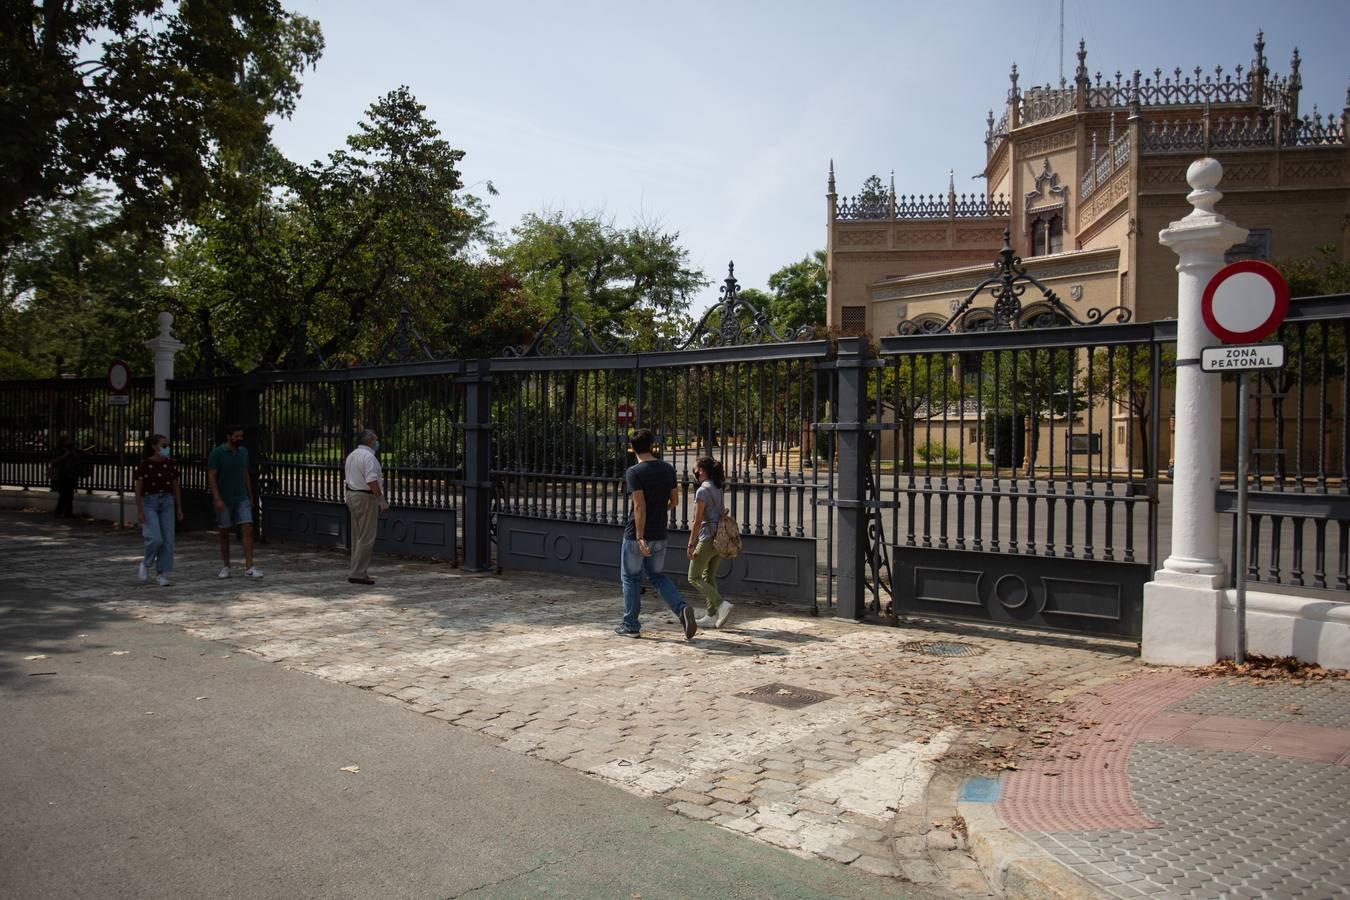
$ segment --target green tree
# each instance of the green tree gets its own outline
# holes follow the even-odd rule
[[[859,204],[868,208],[885,209],[889,208],[889,191],[879,175],[873,174],[865,180],[855,200]]]
[[[300,89],[299,74],[318,60],[323,44],[318,24],[285,11],[277,0],[44,0],[11,0],[0,14],[0,151],[0,254],[14,242],[24,224],[39,214],[44,204],[68,194],[92,178],[114,185],[124,216],[149,230],[200,207],[210,195],[213,174],[239,153],[268,139],[268,116],[291,114]]]
[[[155,312],[171,301],[164,286],[165,251],[158,237],[119,227],[116,208],[104,192],[87,187],[75,190],[68,198],[51,203],[22,230],[23,241],[10,249],[0,273],[3,297],[0,301],[0,368],[11,377],[51,376],[58,370],[83,375],[102,374],[113,359],[126,358],[138,372],[147,372],[151,360],[142,342],[153,330]]]
[[[1158,448],[1151,441],[1152,410],[1154,392],[1175,385],[1175,349],[1169,345],[1159,350],[1159,365],[1156,372],[1153,365],[1153,348],[1147,344],[1097,348],[1092,352],[1088,367],[1089,384],[1094,398],[1106,402],[1111,410],[1125,413],[1130,424],[1137,432],[1137,446],[1145,475],[1151,477],[1156,470]]]
[[[520,290],[497,269],[472,262],[470,252],[488,239],[487,215],[480,200],[464,191],[457,166],[464,153],[451,147],[407,88],[402,86],[373,103],[346,147],[307,167],[295,166],[274,153],[262,153],[234,179],[182,245],[176,274],[205,369],[305,364],[315,356],[359,358],[377,349],[405,305],[419,322],[438,323],[456,318],[453,301],[464,292],[480,325],[490,320],[481,308],[488,285]]]
[[[639,346],[650,346],[659,337],[674,337],[687,323],[687,310],[693,294],[709,283],[701,270],[693,268],[676,232],[667,232],[647,221],[623,229],[595,214],[571,216],[558,210],[541,214],[527,214],[511,233],[511,239],[493,252],[517,274],[534,306],[550,313],[566,309],[578,315],[594,332],[626,338]]]
[[[826,254],[824,250],[818,250],[799,261],[785,266],[770,275],[767,283],[774,296],[768,310],[776,328],[787,336],[802,326],[823,326],[825,322],[827,289]]]
[[[916,446],[916,435],[922,424],[931,420],[959,419],[961,406],[972,391],[960,378],[960,360],[958,355],[946,353],[926,353],[900,355],[885,370],[881,380],[883,420],[889,412],[898,426],[898,453],[901,472],[912,473],[919,450]],[[957,446],[953,449],[944,438],[939,438],[943,452],[932,457],[941,461],[946,452],[960,447],[960,436],[957,428]]]

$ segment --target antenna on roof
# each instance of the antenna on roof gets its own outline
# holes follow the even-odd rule
[[[1060,0],[1059,9],[1059,80],[1061,89],[1065,87],[1064,68],[1064,0]]]

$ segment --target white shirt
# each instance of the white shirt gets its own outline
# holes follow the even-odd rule
[[[376,455],[368,445],[359,445],[347,458],[345,464],[345,484],[348,489],[369,492],[370,482],[378,482],[382,493],[384,488],[380,463]]]

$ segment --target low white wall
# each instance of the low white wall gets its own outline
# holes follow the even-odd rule
[[[75,514],[113,522],[119,521],[119,500],[115,493],[77,491],[72,502]],[[54,510],[57,500],[56,492],[48,490],[28,490],[12,488],[0,488],[0,509],[33,509]],[[135,497],[128,493],[125,498],[124,522],[135,522]]]
[[[1249,653],[1272,657],[1293,656],[1302,661],[1338,669],[1350,669],[1350,603],[1255,591],[1249,589],[1247,595],[1247,641]],[[1220,616],[1220,653],[1231,657],[1235,650],[1235,590],[1225,590]]]

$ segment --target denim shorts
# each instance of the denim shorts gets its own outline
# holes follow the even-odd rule
[[[216,512],[217,527],[221,529],[228,529],[237,525],[252,524],[251,508],[248,498],[233,502],[226,502],[224,510]]]

